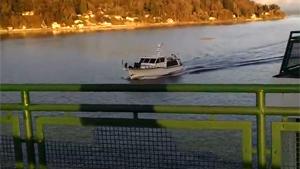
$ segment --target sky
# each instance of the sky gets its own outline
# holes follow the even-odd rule
[[[282,9],[287,12],[291,12],[295,14],[300,14],[300,0],[253,0],[255,1],[262,4],[270,4],[274,3],[279,5],[281,8]]]

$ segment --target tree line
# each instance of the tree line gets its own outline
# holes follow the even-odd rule
[[[1,0],[0,7],[0,26],[3,28],[10,26],[15,27],[22,27],[22,25],[26,25],[28,27],[40,27],[42,23],[49,26],[53,22],[62,23],[66,25],[73,25],[74,20],[78,19],[78,15],[82,15],[91,10],[95,15],[93,22],[100,22],[104,20],[104,15],[112,15],[139,17],[139,22],[156,22],[152,17],[159,17],[163,20],[170,18],[176,21],[199,21],[208,20],[209,17],[213,17],[220,20],[230,20],[233,16],[244,18],[249,18],[254,14],[259,17],[263,16],[264,13],[268,12],[272,16],[283,16],[284,14],[276,4],[268,5],[262,5],[249,0]],[[26,11],[34,11],[34,16],[21,16]],[[146,15],[151,16],[149,19]]]

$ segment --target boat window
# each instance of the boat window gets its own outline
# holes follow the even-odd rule
[[[167,61],[167,67],[178,65],[178,64],[177,60],[170,60],[172,61]]]
[[[156,59],[150,59],[150,63],[155,63]]]
[[[164,58],[158,58],[156,63],[160,63],[164,62]]]
[[[145,59],[143,63],[148,63],[150,59]]]
[[[168,56],[167,61],[173,61],[174,59],[175,58],[169,57]]]
[[[143,63],[145,59],[143,58],[141,58],[139,63]]]

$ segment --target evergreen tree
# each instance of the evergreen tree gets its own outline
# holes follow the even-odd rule
[[[80,0],[79,8],[79,12],[82,14],[87,12],[88,9],[88,5],[86,0]]]

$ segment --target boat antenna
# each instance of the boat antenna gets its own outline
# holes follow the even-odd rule
[[[157,57],[158,57],[162,56],[160,55],[161,51],[161,46],[162,48],[163,43],[159,43],[157,47],[156,53],[157,51]]]

